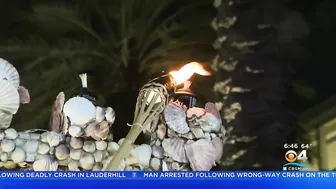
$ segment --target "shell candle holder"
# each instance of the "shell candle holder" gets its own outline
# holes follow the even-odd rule
[[[145,85],[141,89],[137,99],[133,124],[131,125],[131,129],[128,134],[125,138],[119,149],[111,161],[107,166],[105,170],[117,170],[121,163],[124,158],[126,158],[131,150],[133,144],[142,131],[148,129],[144,127],[149,127],[150,123],[162,113],[168,101],[169,94],[168,90],[172,88],[167,89],[165,84],[157,83],[152,81]]]

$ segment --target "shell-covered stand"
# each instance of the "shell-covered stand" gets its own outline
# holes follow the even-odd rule
[[[225,138],[225,129],[222,125],[221,117],[214,103],[207,103],[204,108],[195,107],[188,109],[179,101],[174,102],[171,102],[167,105],[161,118],[161,123],[157,124],[152,124],[150,128],[151,138],[150,144],[152,149],[152,156],[150,162],[150,168],[154,170],[169,170],[178,171],[182,170],[207,171],[213,168],[218,163],[220,163],[223,151],[223,146]]]

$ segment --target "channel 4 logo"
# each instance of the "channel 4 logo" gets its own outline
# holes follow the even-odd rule
[[[290,150],[285,153],[285,158],[288,163],[284,164],[283,167],[283,171],[299,171],[306,170],[308,169],[304,168],[308,166],[308,164],[304,164],[296,162],[297,161],[304,161],[304,162],[308,160],[307,153],[307,151],[305,150],[303,150],[299,153],[293,150]]]

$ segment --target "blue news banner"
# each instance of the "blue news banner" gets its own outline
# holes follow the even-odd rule
[[[280,172],[195,172],[178,171],[172,172],[142,172],[138,171],[132,172],[127,171],[119,172],[68,172],[64,171],[52,172],[37,172],[23,171],[19,172],[9,171],[4,171],[0,173],[0,189],[15,188],[19,187],[30,188],[34,188],[61,189],[58,187],[73,187],[82,189],[98,187],[118,188],[122,189],[127,188],[131,188],[147,189],[151,188],[162,189],[174,187],[186,187],[195,189],[200,188],[227,187],[233,186],[237,189],[242,188],[246,189],[259,188],[257,189],[266,188],[293,188],[298,187],[307,189],[312,188],[335,188],[336,184],[336,172],[317,172],[312,171],[306,172],[303,171],[295,172],[288,171]]]

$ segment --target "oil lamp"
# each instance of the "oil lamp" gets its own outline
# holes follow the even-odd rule
[[[192,62],[182,67],[179,71],[173,71],[168,74],[154,79],[150,81],[142,87],[139,93],[137,100],[135,109],[134,116],[133,124],[129,125],[131,129],[116,153],[110,162],[109,161],[103,171],[118,170],[118,168],[123,159],[127,157],[131,149],[133,144],[142,131],[147,130],[151,122],[159,116],[163,111],[169,100],[169,97],[175,93],[177,86],[181,84],[190,78],[195,73],[206,76],[211,75],[209,72],[204,69],[202,65],[196,62]]]
[[[185,105],[186,105],[188,109],[196,106],[197,101],[196,96],[192,90],[191,91],[190,87],[192,83],[190,80],[188,80],[183,83],[183,88],[177,89],[174,95],[171,99],[172,101],[176,101],[177,100],[181,102]]]

